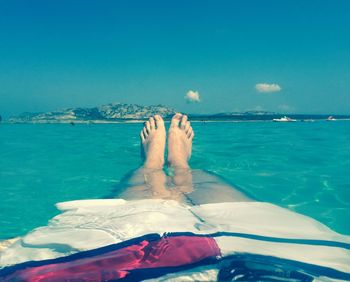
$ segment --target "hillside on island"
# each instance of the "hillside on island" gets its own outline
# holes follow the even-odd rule
[[[165,120],[169,120],[176,111],[169,107],[161,105],[156,105],[146,106],[134,104],[116,103],[111,103],[102,106],[87,108],[80,107],[70,108],[48,112],[33,113],[27,112],[10,118],[4,121],[10,123],[102,123],[125,122],[135,122],[147,120],[150,116],[157,114],[161,115]],[[264,111],[246,111],[244,112],[228,112],[212,114],[193,114],[187,113],[192,121],[271,121],[276,118],[280,118],[286,114]],[[330,114],[288,114],[288,116],[299,121],[327,120]],[[350,120],[350,115],[332,115],[337,120],[345,119]]]
[[[9,118],[7,122],[14,123],[58,123],[81,122],[111,122],[116,121],[139,120],[145,119],[152,115],[159,114],[165,117],[172,116],[175,112],[175,110],[161,105],[143,106],[135,104],[112,103],[101,106],[89,108],[83,108],[79,107],[75,108],[69,108],[55,111],[39,113],[22,113],[21,115]]]

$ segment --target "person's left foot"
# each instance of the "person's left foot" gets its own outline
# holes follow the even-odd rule
[[[144,167],[154,169],[161,169],[164,164],[164,155],[166,140],[166,133],[165,129],[164,122],[161,116],[155,115],[154,117],[150,117],[148,121],[145,124],[143,129],[140,134],[141,140],[141,148],[142,156],[144,159]]]
[[[180,168],[189,168],[188,162],[191,156],[192,146],[192,142],[194,137],[194,133],[187,116],[177,113],[172,118],[170,127],[168,133],[168,161],[169,167]]]

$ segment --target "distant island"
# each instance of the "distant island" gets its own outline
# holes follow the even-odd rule
[[[32,113],[28,112],[12,117],[4,121],[8,123],[72,123],[115,123],[142,122],[151,116],[157,114],[161,115],[165,120],[169,120],[176,112],[174,109],[161,105],[144,106],[135,104],[115,103],[111,103],[97,107],[87,108],[78,107],[48,112]],[[285,114],[265,111],[247,111],[245,112],[229,112],[213,114],[188,114],[192,121],[201,121],[205,122],[218,121],[271,121],[276,118],[279,118]],[[290,114],[288,116],[299,121],[326,120],[329,115]],[[336,115],[336,119],[350,119],[350,115]]]
[[[164,117],[171,117],[175,112],[175,110],[161,105],[149,106],[144,106],[133,104],[112,103],[98,107],[86,108],[76,107],[78,108],[71,108],[49,112],[39,113],[34,113],[26,112],[18,116],[10,117],[7,121],[10,123],[74,123],[84,123],[93,122],[98,123],[136,121],[142,121],[152,115],[158,114]]]

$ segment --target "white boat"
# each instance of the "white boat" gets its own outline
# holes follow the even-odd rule
[[[290,118],[286,116],[283,116],[285,117],[273,119],[274,122],[295,122],[298,120]]]
[[[336,120],[333,116],[329,116],[327,119],[327,121],[336,121]]]

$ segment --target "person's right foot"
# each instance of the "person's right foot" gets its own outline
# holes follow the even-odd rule
[[[164,123],[163,119],[158,115],[153,116],[155,117],[150,117],[148,121],[146,121],[143,129],[140,134],[141,142],[141,150],[142,156],[144,160],[144,167],[152,169],[161,169],[164,164],[164,155],[166,139],[166,135]]]
[[[192,142],[194,135],[194,133],[189,121],[187,120],[187,116],[178,113],[173,116],[169,130],[168,135],[168,164],[170,167],[181,168],[188,168],[188,162],[191,156],[192,146]]]

